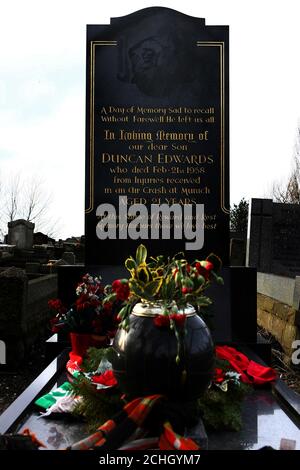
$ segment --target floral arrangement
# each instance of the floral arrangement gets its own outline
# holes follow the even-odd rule
[[[214,254],[209,255],[206,259],[201,261],[196,259],[191,264],[185,259],[182,252],[172,258],[166,258],[162,256],[152,257],[147,262],[147,250],[144,245],[140,245],[137,250],[135,259],[131,256],[126,260],[125,265],[130,274],[129,279],[123,279],[115,280],[112,285],[106,287],[107,295],[104,302],[110,304],[117,301],[122,303],[118,317],[122,328],[129,329],[129,315],[136,303],[141,302],[154,306],[160,305],[163,313],[153,319],[157,327],[169,327],[176,330],[184,327],[186,316],[183,311],[191,305],[199,311],[200,307],[206,307],[212,303],[210,299],[203,294],[213,281],[223,285],[223,279],[218,274],[222,264],[220,259]]]
[[[103,287],[100,277],[94,277],[86,273],[82,278],[76,289],[77,300],[69,309],[58,299],[53,299],[48,302],[49,307],[57,313],[51,320],[51,326],[52,332],[70,332],[100,334],[104,332],[114,333],[119,326],[128,330],[129,324],[129,315],[136,303],[143,302],[155,306],[159,305],[162,309],[162,314],[153,319],[157,327],[169,327],[175,331],[184,327],[186,317],[183,311],[192,304],[199,311],[200,307],[206,307],[213,302],[203,293],[213,281],[223,285],[223,280],[218,273],[221,267],[221,260],[216,256],[212,254],[202,261],[198,260],[189,263],[181,252],[172,258],[166,258],[162,256],[152,257],[147,262],[147,250],[144,245],[140,245],[137,250],[135,259],[131,256],[124,262],[131,276],[127,279],[117,279],[110,285]]]
[[[81,281],[76,288],[76,294],[77,298],[74,304],[69,309],[58,299],[53,299],[48,302],[49,307],[56,312],[55,316],[50,320],[51,328],[53,333],[62,332],[83,333],[87,334],[106,335],[113,337],[118,326],[117,313],[118,315],[119,302],[104,302],[106,295],[105,289],[102,284],[100,277],[94,277],[87,273],[82,277]]]
[[[250,386],[242,380],[241,374],[232,368],[229,362],[217,358],[214,376],[211,385],[204,395],[198,399],[198,404],[199,410],[203,418],[205,424],[209,429],[218,430],[226,430],[239,431],[242,425],[241,416],[241,407],[244,397],[251,392]]]
[[[116,381],[113,381],[113,374],[111,370],[107,370],[99,375],[99,363],[109,361],[111,352],[109,348],[100,350],[91,347],[88,352],[88,356],[82,365],[82,370],[86,372],[78,374],[72,384],[74,395],[83,397],[75,408],[73,413],[86,419],[90,431],[93,431],[103,422],[122,409],[123,403]],[[235,367],[229,361],[218,358],[218,352],[214,376],[210,387],[197,402],[194,411],[196,416],[201,415],[206,427],[213,430],[226,430],[239,431],[241,427],[241,407],[245,396],[251,392],[252,388],[243,375],[239,373]]]

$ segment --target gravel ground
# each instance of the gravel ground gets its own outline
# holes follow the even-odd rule
[[[45,344],[45,338],[32,348],[27,360],[15,373],[4,373],[0,372],[0,415],[19,395],[39,374],[45,368],[45,356],[44,352]]]
[[[268,332],[264,328],[259,328],[258,332],[267,342],[271,344],[272,358],[272,367],[277,371],[279,378],[285,382],[289,387],[299,394],[300,394],[300,368],[293,367],[291,366],[287,357],[284,353],[280,345],[274,337]]]

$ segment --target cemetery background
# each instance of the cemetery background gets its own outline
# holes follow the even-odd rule
[[[232,264],[243,265],[242,260],[247,264],[258,268],[258,322],[278,340],[287,356],[291,355],[291,341],[298,338],[299,312],[299,289],[297,277],[299,270],[297,246],[298,207],[287,205],[272,204],[270,200],[264,200],[256,198],[252,203],[248,236],[248,240],[246,244],[243,236],[236,234],[232,237],[231,246]],[[32,235],[32,226],[25,222],[11,224],[9,234],[7,239],[8,245],[17,245],[12,254],[9,247],[2,247],[3,254],[0,261],[3,268],[12,265],[26,269],[27,279],[22,278],[21,272],[7,271],[0,280],[3,287],[8,278],[15,277],[19,283],[23,281],[24,289],[20,289],[22,297],[18,302],[25,306],[22,316],[26,315],[26,302],[37,302],[36,311],[45,313],[35,327],[38,332],[45,320],[47,313],[45,306],[45,300],[52,296],[55,291],[55,264],[71,264],[82,261],[84,245],[84,240],[78,237],[56,243],[40,234],[40,240],[35,244]],[[291,144],[291,155],[287,156],[285,167],[287,177],[291,169],[293,149]],[[32,336],[32,345],[35,341],[37,336],[35,331]],[[28,311],[35,312],[31,305],[27,306]],[[36,295],[37,289],[41,294],[41,299]],[[194,16],[206,16],[202,13],[198,13]],[[54,263],[50,259],[63,260]],[[234,161],[231,157],[231,166],[234,167]],[[35,294],[30,294],[31,285]],[[298,123],[293,123],[294,129]],[[270,185],[275,181],[270,179]],[[265,188],[258,191],[264,192]],[[74,253],[79,246],[79,251]],[[246,196],[242,192],[241,197]]]
[[[154,4],[183,11],[181,0],[160,0],[156,2],[132,0],[125,4],[112,0],[108,6],[93,0],[73,5],[71,0],[55,1],[44,9],[37,0],[30,0],[25,4],[17,0],[19,14],[16,18],[14,6],[1,0],[1,43],[5,44],[11,28],[15,24],[14,34],[8,45],[0,49],[0,58],[2,71],[0,93],[1,149],[0,157],[1,169],[0,181],[8,182],[11,174],[19,173],[25,181],[34,178],[43,182],[45,193],[53,195],[49,214],[55,220],[60,217],[61,229],[56,238],[65,239],[73,235],[80,236],[83,232],[84,154],[85,90],[85,24],[105,24],[110,19]],[[248,199],[268,196],[274,181],[288,177],[292,163],[294,147],[299,116],[300,92],[298,84],[300,79],[300,66],[297,60],[299,37],[298,22],[299,7],[295,1],[287,9],[282,1],[267,1],[262,4],[257,0],[238,6],[234,0],[201,1],[199,5],[191,0],[184,3],[184,13],[193,16],[206,18],[207,24],[230,24],[230,106],[231,204],[236,203],[243,197]],[[275,38],[271,48],[266,38]],[[277,31],[283,31],[280,39]],[[21,52],[20,43],[25,44]]]

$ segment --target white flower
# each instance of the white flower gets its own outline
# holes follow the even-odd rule
[[[238,381],[240,378],[241,374],[238,373],[234,371],[228,371],[225,373],[225,377],[226,376],[234,380]]]

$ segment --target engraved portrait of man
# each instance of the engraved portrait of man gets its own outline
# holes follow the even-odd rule
[[[175,53],[175,46],[170,39],[153,37],[149,37],[141,41],[129,49],[129,57],[131,65],[132,75],[132,82],[136,84],[138,88],[146,94],[154,96],[164,96],[170,93],[178,83],[178,65]]]

